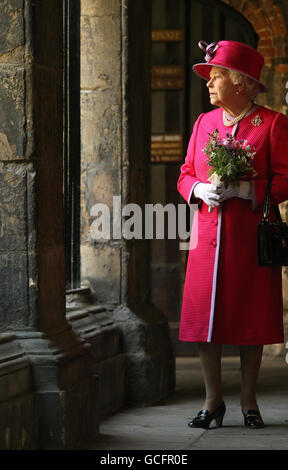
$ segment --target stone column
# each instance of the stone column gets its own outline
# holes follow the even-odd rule
[[[8,331],[28,328],[35,317],[35,300],[33,284],[35,277],[35,227],[31,226],[31,201],[35,179],[35,169],[31,157],[33,150],[33,132],[31,124],[32,107],[31,102],[31,87],[26,87],[26,79],[31,80],[31,44],[24,41],[30,26],[27,10],[22,8],[22,2],[12,0],[1,3],[0,34],[0,196],[0,311],[1,316],[0,329],[0,355],[1,359],[0,378],[0,449],[28,449],[36,446],[38,426],[30,364],[27,356],[17,341],[16,334]]]
[[[122,210],[126,203],[137,203],[144,213],[144,204],[149,201],[149,186],[148,171],[150,144],[150,66],[151,2],[139,0],[82,0],[81,5],[81,86],[82,192],[82,210],[81,245],[82,281],[91,286],[94,301],[103,303],[110,313],[110,317],[119,326],[126,360],[126,403],[131,404],[151,404],[167,395],[174,387],[174,359],[170,342],[168,324],[163,314],[150,303],[150,281],[149,240],[126,240],[121,230]],[[95,204],[105,204],[110,220],[106,237],[100,240],[93,239],[91,228],[97,214],[92,209]]]
[[[4,429],[5,440],[0,445],[6,448],[74,448],[84,440],[92,439],[98,429],[96,412],[97,382],[90,367],[90,344],[75,334],[65,317],[65,276],[63,243],[62,184],[63,42],[63,2],[58,0],[38,2],[13,0],[8,0],[1,3],[0,38],[0,99],[1,103],[0,168],[1,189],[0,212],[0,245],[1,281],[0,286],[1,330],[7,334],[0,335],[1,366],[0,371],[1,394],[0,421]],[[12,408],[11,401],[16,396],[20,406]]]

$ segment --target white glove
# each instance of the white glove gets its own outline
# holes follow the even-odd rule
[[[214,184],[206,183],[197,183],[194,188],[193,192],[195,197],[199,198],[205,202],[208,206],[218,206],[220,202],[220,198],[222,193],[223,193],[223,189],[221,188],[217,188]]]
[[[236,197],[244,199],[252,199],[252,193],[251,195],[250,185],[248,181],[240,181],[239,183],[234,185],[230,184],[229,184],[227,188],[224,187],[223,190],[220,195],[219,200],[220,203],[230,198]]]

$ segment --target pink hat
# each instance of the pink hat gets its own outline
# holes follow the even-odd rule
[[[193,69],[196,74],[209,81],[210,77],[209,74],[212,66],[218,66],[223,68],[235,70],[257,82],[260,86],[262,92],[266,92],[266,87],[260,80],[260,76],[261,70],[264,64],[264,59],[262,55],[250,46],[246,44],[234,41],[224,41],[214,42],[208,45],[205,41],[200,41],[197,46],[206,53],[205,58],[206,63],[199,63],[194,65]]]

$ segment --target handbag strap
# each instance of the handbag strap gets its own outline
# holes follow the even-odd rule
[[[264,209],[263,213],[264,221],[268,221],[269,212],[270,208],[271,192],[272,181],[272,177],[271,177],[268,182],[267,184],[265,200],[264,205]],[[277,220],[279,220],[281,223],[282,221],[282,220],[279,208],[277,204],[273,206],[273,207]]]
[[[268,158],[268,163],[270,174],[271,175],[269,179],[267,184],[265,200],[264,205],[264,214],[263,219],[264,221],[268,221],[269,212],[270,208],[271,193],[272,179],[273,178],[271,172],[271,165],[270,154]],[[278,221],[282,222],[282,220],[279,208],[277,204],[273,206],[273,207],[276,218]]]

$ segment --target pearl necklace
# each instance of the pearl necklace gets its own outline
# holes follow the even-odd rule
[[[223,110],[223,122],[225,126],[232,126],[234,125],[241,120],[252,106],[254,104],[250,101],[249,101],[246,106],[241,113],[241,114],[237,116],[233,119],[228,121],[225,110]]]

